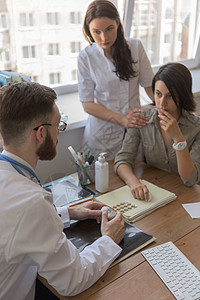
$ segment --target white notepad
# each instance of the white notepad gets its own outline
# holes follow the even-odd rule
[[[145,180],[140,180],[141,183],[146,185],[151,195],[151,200],[147,202],[140,200],[134,198],[132,194],[128,185],[126,185],[111,192],[109,192],[98,197],[96,197],[97,200],[111,207],[116,210],[120,210],[126,220],[131,221],[135,221],[143,217],[158,208],[165,205],[170,202],[176,199],[176,195],[169,191],[161,188]]]

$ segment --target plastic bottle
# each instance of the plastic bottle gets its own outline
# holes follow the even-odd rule
[[[105,159],[105,156],[106,152],[102,153],[100,153],[98,159],[95,163],[95,188],[98,192],[103,193],[108,191],[109,187],[109,170],[108,163]]]

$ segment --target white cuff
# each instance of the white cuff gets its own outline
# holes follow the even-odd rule
[[[62,206],[64,207],[56,207],[58,215],[60,216],[62,221],[64,225],[64,228],[70,227],[70,219],[69,215],[68,208],[67,206]]]

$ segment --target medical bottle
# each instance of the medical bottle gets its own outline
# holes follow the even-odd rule
[[[109,168],[108,163],[105,159],[105,156],[103,156],[107,153],[103,152],[105,153],[100,153],[98,159],[95,163],[95,188],[98,192],[103,193],[108,191],[109,185]]]

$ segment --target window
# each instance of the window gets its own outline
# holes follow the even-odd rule
[[[6,14],[0,14],[0,28],[7,28],[8,27],[7,24],[7,18]]]
[[[140,15],[140,25],[143,26],[148,26],[148,7],[147,5],[143,5],[141,8]]]
[[[168,61],[190,61],[195,63],[194,60],[197,55],[197,47],[200,36],[200,28],[199,24],[200,20],[200,0],[195,0],[191,1],[185,0],[151,0],[147,1],[139,0],[135,0],[134,11],[131,28],[130,29],[130,37],[138,38],[144,41],[144,46],[151,62],[157,65],[162,64]],[[140,30],[141,25],[148,25],[145,32]],[[151,20],[150,24],[147,20]],[[146,35],[146,39],[144,38],[144,34]],[[187,66],[192,66],[192,64]]]
[[[20,13],[20,26],[34,26],[33,19],[33,14],[31,13]]]
[[[4,48],[5,49],[1,49],[0,54],[0,59],[2,62],[6,62],[10,60],[10,55],[9,50]]]
[[[10,1],[6,8],[6,13],[0,13],[0,27],[6,27],[7,29],[2,39],[0,39],[0,53],[1,59],[5,62],[5,56],[1,55],[2,49],[6,45],[8,53],[12,53],[9,64],[1,64],[1,68],[17,70],[20,73],[24,73],[33,76],[38,73],[38,78],[41,84],[56,86],[56,81],[61,85],[65,86],[77,83],[77,77],[71,75],[77,73],[77,57],[81,49],[88,45],[82,33],[82,25],[86,9],[91,0],[77,0],[73,1],[59,0],[47,0],[43,1],[39,0],[34,0],[31,4],[24,0]],[[55,72],[51,70],[55,70],[60,74],[65,74],[58,79],[51,79],[55,84],[50,84],[50,73]],[[24,29],[34,27],[30,34]],[[49,63],[49,56],[51,56],[51,63]],[[18,26],[16,26],[16,18],[18,21]],[[37,60],[29,59],[37,57]],[[34,6],[34,10],[30,9]],[[9,19],[9,25],[7,23]]]
[[[60,73],[58,72],[56,73],[50,73],[49,76],[49,80],[50,84],[59,84],[60,82]]]
[[[166,19],[173,20],[174,18],[174,12],[172,8],[167,8],[166,11]]]
[[[71,80],[73,81],[77,81],[77,70],[72,70],[71,75]]]
[[[81,49],[88,45],[82,33],[82,26],[86,9],[91,0],[77,0],[73,1],[61,0],[34,0],[31,5],[25,0],[9,1],[5,11],[0,14],[0,28],[2,35],[0,42],[0,51],[1,69],[12,69],[22,73],[34,76],[37,74],[40,83],[54,87],[58,86],[58,92],[71,91],[71,85],[77,84],[77,57]],[[175,61],[180,60],[187,64],[192,68],[197,67],[199,63],[198,58],[198,45],[200,34],[200,0],[110,0],[117,4],[121,19],[124,24],[125,34],[128,36],[141,39],[150,60],[153,65],[157,65],[162,64],[167,61]],[[34,27],[29,35],[25,27]],[[50,76],[51,73],[60,74]],[[77,86],[73,87],[77,92]],[[18,20],[18,27],[15,21]]]
[[[59,48],[59,44],[57,43],[53,44],[49,44],[48,51],[48,55],[59,55],[60,53]]]
[[[23,54],[23,58],[35,58],[36,56],[35,50],[35,46],[23,46],[22,48]]]
[[[70,12],[70,23],[73,24],[82,24],[82,16],[81,12],[77,11],[78,12]]]
[[[166,43],[170,43],[171,41],[171,34],[167,33],[169,34],[165,34],[164,42]]]
[[[34,82],[38,82],[38,76],[33,75],[32,78],[33,83]]]
[[[79,41],[75,42],[72,42],[70,43],[71,53],[79,53],[81,49],[81,42]]]
[[[51,13],[47,13],[47,24],[52,25],[58,25],[59,24],[58,17],[58,13],[57,12],[53,12]]]
[[[144,47],[146,48],[148,43],[148,36],[144,34],[142,35],[141,33],[141,38],[140,39]]]

